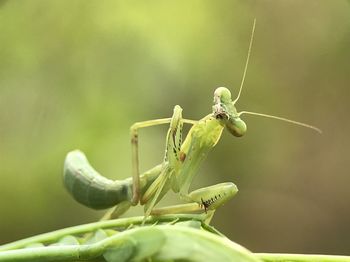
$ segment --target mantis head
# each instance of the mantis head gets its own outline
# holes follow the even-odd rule
[[[297,125],[306,127],[314,130],[322,134],[322,131],[316,127],[303,123],[285,118],[272,115],[254,112],[249,111],[245,111],[237,112],[235,107],[235,103],[239,100],[244,83],[249,61],[253,40],[254,33],[255,29],[256,21],[254,18],[253,28],[252,29],[248,53],[238,94],[236,98],[232,102],[231,93],[228,89],[224,87],[220,87],[215,90],[214,95],[213,115],[218,119],[222,119],[221,120],[231,134],[237,137],[241,137],[246,133],[247,127],[244,121],[240,119],[241,114],[246,114],[259,116],[269,118],[280,120],[291,123]]]
[[[240,91],[236,99],[232,101],[231,92],[227,88],[223,87],[218,87],[214,93],[214,97],[213,114],[215,118],[220,119],[226,127],[229,132],[236,137],[240,137],[244,135],[247,131],[247,127],[244,121],[239,117],[243,114],[246,114],[260,116],[262,117],[275,119],[312,129],[319,133],[323,133],[319,128],[300,122],[277,116],[249,111],[245,111],[237,112],[235,105],[239,98],[242,89],[240,87]]]
[[[240,119],[239,113],[237,111],[235,107],[235,101],[232,101],[231,97],[231,93],[226,87],[220,87],[215,90],[214,95],[214,99],[213,112],[214,116],[218,119],[222,119],[228,131],[233,135],[237,137],[241,137],[246,133],[247,127],[244,121]]]

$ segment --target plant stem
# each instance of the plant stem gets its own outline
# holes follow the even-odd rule
[[[92,244],[84,245],[52,246],[14,250],[0,252],[0,261],[5,262],[19,261],[28,262],[69,261],[90,261],[94,259],[101,259],[102,255],[107,261],[145,261],[149,258],[154,258],[155,261],[190,261],[194,262],[203,261],[247,262],[259,262],[261,261],[252,253],[243,247],[227,239],[208,232],[204,230],[200,230],[185,226],[171,225],[157,225],[155,226],[147,226],[130,229]]]
[[[350,256],[329,255],[325,255],[303,254],[294,254],[272,253],[255,253],[256,256],[262,260],[266,262],[320,262],[350,262]]]
[[[99,229],[117,228],[122,229],[126,228],[131,225],[140,225],[145,217],[139,216],[137,217],[123,218],[119,219],[100,221],[98,222],[81,225],[66,228],[38,235],[17,241],[0,246],[0,251],[12,250],[22,248],[30,244],[35,243],[41,243],[46,244],[50,243],[55,242],[60,238],[67,235],[82,234],[95,231]],[[169,222],[176,220],[181,221],[194,220],[201,221],[201,222],[205,219],[205,215],[201,214],[178,214],[174,215],[152,216],[148,217],[145,223],[150,224],[158,223]]]

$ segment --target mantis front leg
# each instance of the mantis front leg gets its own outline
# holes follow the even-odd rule
[[[161,212],[169,213],[194,212],[205,212],[210,211],[209,213],[213,214],[216,208],[222,205],[234,196],[238,191],[236,186],[232,183],[222,183],[217,185],[211,186],[196,190],[190,193],[184,193],[184,186],[178,178],[180,170],[183,166],[185,152],[183,151],[182,144],[182,128],[183,124],[180,107],[175,107],[173,116],[170,123],[170,127],[167,134],[166,145],[166,149],[164,159],[162,166],[162,170],[160,174],[143,195],[141,199],[141,204],[145,204],[145,217],[151,214],[155,214],[160,211],[154,211],[153,209],[156,204],[171,187],[174,192],[180,192],[180,197],[187,202],[189,202],[189,204],[163,208]],[[186,139],[192,139],[190,133]]]
[[[161,190],[164,186],[166,179],[167,174],[173,170],[172,164],[178,160],[174,159],[174,155],[170,152],[175,146],[179,150],[181,145],[182,135],[182,127],[181,129],[183,123],[194,124],[197,122],[196,121],[187,119],[183,119],[181,114],[182,110],[180,106],[175,106],[173,115],[171,118],[167,118],[151,120],[136,123],[131,126],[130,131],[131,135],[132,153],[132,168],[133,190],[132,205],[137,205],[140,200],[141,200],[141,204],[145,204],[155,195],[159,195],[155,198],[155,202],[158,202],[160,193],[156,194],[157,190]],[[159,175],[159,178],[156,179],[143,195],[141,199],[141,193],[139,165],[138,142],[138,129],[148,127],[170,123],[170,127],[167,134],[166,144],[165,155],[162,165],[162,170]],[[152,208],[155,203],[153,204],[147,204]]]
[[[233,197],[238,191],[236,185],[230,182],[226,182],[198,189],[193,191],[187,195],[179,195],[183,200],[190,203],[178,205],[160,208],[152,210],[151,215],[161,215],[177,213],[200,213],[204,212],[208,213],[209,221],[217,208],[223,205]]]

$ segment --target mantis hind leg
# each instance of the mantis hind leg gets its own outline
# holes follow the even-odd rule
[[[161,164],[154,167],[142,174],[141,173],[140,180],[140,185],[141,193],[144,193],[150,185],[152,185],[162,171],[162,166]],[[114,219],[117,218],[126,212],[132,205],[133,204],[129,201],[125,201],[120,203],[114,207],[108,210],[101,219],[102,220]],[[127,181],[131,184],[132,178],[129,178],[125,181]]]
[[[131,206],[132,205],[131,202],[125,201],[108,210],[103,216],[100,220],[101,221],[106,220],[113,219],[117,218],[126,212]]]

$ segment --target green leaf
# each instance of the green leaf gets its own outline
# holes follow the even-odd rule
[[[122,242],[117,244],[119,245],[110,246],[107,248],[103,255],[103,256],[107,262],[116,262],[116,261],[120,262],[129,261],[135,251],[136,247],[136,242],[130,239],[126,239],[121,241]]]
[[[48,246],[57,246],[74,245],[79,245],[79,241],[73,236],[70,235],[62,237],[59,241]]]
[[[87,240],[84,244],[91,244],[96,243],[102,240],[107,238],[108,236],[106,232],[104,230],[100,229],[96,231],[92,236],[92,237]]]

